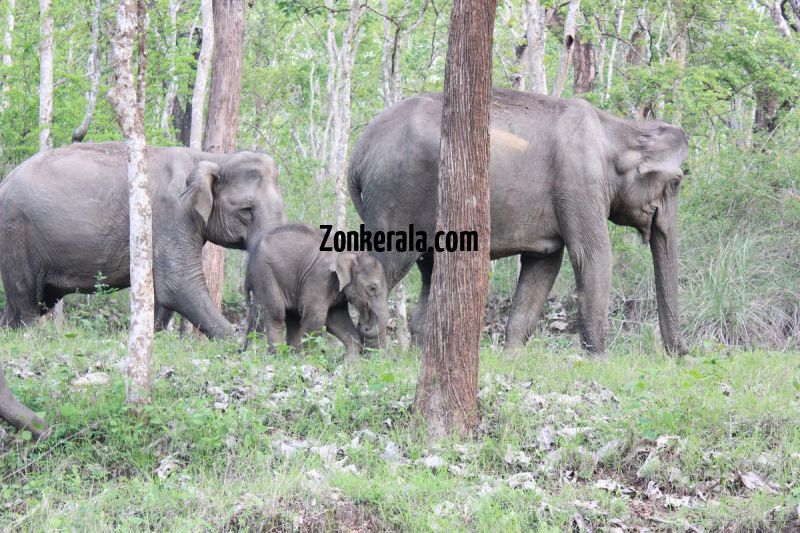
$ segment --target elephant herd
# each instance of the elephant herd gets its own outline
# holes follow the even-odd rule
[[[491,258],[520,255],[521,268],[506,331],[506,347],[520,347],[529,339],[558,273],[565,247],[576,277],[581,344],[589,353],[603,353],[610,294],[612,257],[607,221],[635,228],[652,251],[660,329],[665,346],[670,352],[684,353],[678,313],[677,197],[689,144],[683,129],[660,121],[635,122],[618,118],[585,102],[499,89],[492,94],[490,137]],[[423,284],[411,322],[412,336],[418,344],[423,339],[434,254],[415,251],[320,251],[321,232],[303,224],[287,224],[274,161],[260,153],[212,154],[179,147],[147,147],[152,207],[156,324],[163,327],[177,311],[210,337],[232,336],[234,328],[211,302],[203,275],[201,250],[205,241],[249,251],[247,274],[248,330],[265,332],[271,349],[283,340],[298,348],[305,334],[325,327],[346,345],[348,361],[357,357],[362,346],[385,346],[389,292],[417,263]],[[129,287],[129,226],[125,147],[119,142],[74,144],[35,155],[13,170],[0,184],[0,272],[7,299],[0,326],[24,327],[33,323],[66,294],[93,292],[99,278],[110,288]],[[411,97],[383,111],[364,130],[353,149],[348,176],[349,193],[368,231],[401,232],[411,225],[432,235],[436,228],[439,148],[443,99],[440,93]],[[45,422],[16,400],[6,385],[0,366],[0,419],[40,435]],[[358,324],[351,322],[349,305],[358,311]]]

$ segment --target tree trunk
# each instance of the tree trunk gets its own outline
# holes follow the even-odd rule
[[[567,15],[565,20],[562,44],[562,51],[560,64],[557,76],[551,96],[561,97],[566,81],[569,66],[573,52],[573,47],[576,36],[577,26],[577,17],[579,13],[580,4],[580,0],[570,0]]]
[[[682,20],[679,24],[677,42],[677,63],[681,70],[681,74],[673,81],[673,106],[672,123],[676,125],[680,125],[682,121],[682,110],[680,104],[680,99],[679,95],[683,73],[686,63],[688,48],[688,21]]]
[[[168,44],[164,47],[165,54],[169,55],[169,66],[167,90],[165,92],[159,123],[160,127],[165,133],[169,133],[169,125],[172,112],[172,104],[176,97],[178,85],[178,79],[176,71],[176,60],[178,44],[177,19],[181,4],[181,0],[168,0],[168,10],[170,23]]]
[[[214,7],[211,0],[201,0],[201,16],[202,34],[199,54],[197,58],[195,78],[191,102],[187,106],[188,110],[179,117],[175,114],[176,120],[185,125],[188,118],[189,124],[188,128],[189,136],[187,145],[192,149],[203,150],[204,117],[208,88],[208,83],[215,46]],[[224,250],[208,241],[204,246],[202,252],[204,275],[212,300],[217,307],[221,307],[222,299],[222,287],[224,279]],[[188,335],[194,331],[194,327],[188,319],[182,318],[179,332],[183,335]],[[185,128],[179,128],[183,137],[185,133]],[[174,105],[179,106],[177,100]]]
[[[786,38],[791,38],[791,30],[786,20],[783,15],[781,0],[772,0],[768,5],[768,9],[777,29],[782,36]]]
[[[581,42],[580,38],[576,37],[574,45],[573,59],[574,77],[574,95],[589,93],[593,91],[595,87],[595,83],[596,73],[594,47],[592,41]]]
[[[622,31],[622,27],[624,19],[625,0],[621,0],[619,9],[615,8],[616,14],[615,37],[612,41],[610,56],[608,62],[608,68],[605,82],[606,82],[603,98],[607,101],[609,98],[613,80],[614,63],[619,39]]]
[[[52,148],[52,137],[51,133],[53,106],[53,17],[51,11],[51,0],[39,0],[41,34],[39,46],[40,64],[39,107],[39,150],[43,151]]]
[[[214,51],[211,68],[211,82],[204,136],[203,149],[208,152],[225,153],[234,151],[236,147],[242,80],[244,32],[244,0],[213,0]],[[204,246],[203,253],[204,273],[212,300],[217,307],[221,308],[224,273],[224,249],[209,242]]]
[[[214,49],[214,20],[212,0],[201,0],[202,26],[202,38],[199,56],[197,60],[196,73],[191,106],[191,121],[189,146],[194,149],[200,150],[202,146],[203,132],[203,121],[211,59]]]
[[[120,0],[116,14],[117,26],[112,42],[112,52],[115,82],[108,96],[125,139],[128,163],[127,168],[129,187],[130,239],[131,328],[126,361],[126,401],[135,404],[145,404],[150,402],[150,371],[152,355],[154,323],[154,290],[152,270],[152,210],[148,190],[147,163],[145,157],[145,138],[142,109],[137,97],[144,94],[143,82],[145,78],[146,51],[143,47],[145,41],[140,39],[138,83],[134,76],[133,65],[134,44],[137,34],[146,36],[146,13],[143,0]]]
[[[546,14],[545,9],[538,0],[528,0],[526,5],[527,47],[528,67],[531,78],[531,93],[547,94],[547,86],[545,64],[546,24]]]
[[[329,59],[328,88],[329,93],[328,108],[328,117],[325,130],[327,163],[322,179],[333,179],[336,185],[336,207],[337,229],[345,230],[346,222],[347,189],[346,184],[347,150],[349,143],[351,119],[351,95],[352,75],[356,54],[360,43],[359,36],[360,22],[367,6],[360,0],[350,0],[347,24],[342,34],[341,44],[337,44],[335,33],[336,20],[333,0],[326,0],[326,6],[329,10],[327,19],[328,29],[326,45]]]
[[[15,18],[16,0],[8,0],[7,4],[6,23],[3,40],[4,48],[2,58],[3,66],[7,69],[13,65],[12,53],[13,35],[15,23]],[[6,97],[9,87],[7,80],[3,80],[2,85],[2,92],[0,95],[0,111],[4,110],[8,104]],[[1,156],[4,148],[0,145],[0,154]]]
[[[389,107],[398,101],[401,95],[399,87],[401,74],[400,67],[402,55],[402,43],[404,31],[411,33],[422,21],[430,0],[424,0],[418,19],[406,29],[402,27],[409,14],[412,3],[406,0],[400,14],[395,18],[391,17],[388,0],[381,0],[381,12],[384,22],[384,37],[381,67],[382,79],[381,84],[384,106]],[[395,288],[395,309],[396,323],[395,332],[398,344],[402,350],[407,350],[410,345],[410,335],[407,318],[407,298],[404,285],[400,282]]]
[[[13,35],[15,24],[15,18],[16,0],[7,0],[6,27],[4,33],[4,51],[2,59],[4,67],[11,67],[13,63],[11,52],[12,51]]]
[[[86,95],[87,106],[82,123],[73,131],[72,138],[72,142],[82,142],[92,121],[96,105],[100,79],[99,42],[99,30],[101,6],[101,0],[94,0],[94,6],[92,12],[92,18],[91,35],[92,41],[87,62],[87,75],[90,80],[90,88]]]
[[[439,171],[437,230],[476,230],[479,236],[479,251],[436,254],[429,304],[427,333],[414,409],[426,419],[430,437],[441,437],[453,433],[463,435],[469,434],[478,422],[477,393],[480,338],[488,288],[490,215],[489,210],[489,117],[492,71],[492,47],[496,0],[455,0],[452,9],[445,76]]]

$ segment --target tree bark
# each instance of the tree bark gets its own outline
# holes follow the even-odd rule
[[[414,409],[426,419],[429,436],[436,438],[451,434],[469,435],[478,422],[477,393],[480,338],[488,287],[490,215],[489,210],[489,115],[492,73],[492,47],[496,0],[455,0],[452,9],[445,75],[439,171],[437,230],[476,230],[479,236],[479,251],[436,254],[430,297],[429,321]]]
[[[73,131],[72,138],[72,142],[82,142],[92,121],[96,105],[100,79],[99,42],[99,31],[101,4],[101,0],[94,0],[94,4],[92,12],[92,17],[91,36],[92,42],[90,46],[89,57],[87,61],[87,75],[90,80],[90,88],[86,95],[87,106],[82,123]]]
[[[138,101],[138,96],[144,94],[142,83],[145,78],[146,52],[142,47],[146,41],[140,40],[138,80],[134,77],[133,62],[134,43],[137,35],[146,34],[146,14],[143,0],[120,0],[116,15],[117,27],[112,42],[112,52],[115,82],[108,96],[125,139],[128,160],[127,169],[129,188],[130,240],[131,327],[126,362],[126,402],[136,404],[145,404],[150,402],[150,370],[152,357],[154,322],[154,290],[152,270],[152,210],[148,190],[149,179],[145,154],[146,142],[143,122],[142,107]]]
[[[384,106],[389,107],[398,101],[401,96],[399,85],[401,77],[400,63],[402,58],[402,44],[404,32],[411,33],[422,21],[430,0],[424,0],[419,16],[407,29],[402,26],[409,15],[412,2],[406,1],[399,15],[395,18],[391,17],[388,0],[381,0],[381,12],[384,22],[384,39],[381,66],[382,80],[381,84]],[[400,349],[407,350],[410,346],[410,333],[408,328],[407,311],[407,297],[404,285],[401,281],[395,288],[395,333]]]
[[[781,0],[773,0],[768,3],[767,7],[779,33],[786,38],[791,38],[791,30],[786,20],[783,15]]]
[[[11,52],[12,52],[13,35],[15,24],[15,18],[16,0],[7,0],[6,26],[3,40],[4,46],[4,51],[2,59],[4,67],[11,67],[13,63]]]
[[[15,18],[16,0],[7,0],[6,26],[4,31],[3,42],[4,48],[2,58],[2,63],[6,69],[10,68],[13,64],[12,53],[13,36],[15,23]],[[4,110],[8,104],[6,96],[9,88],[8,80],[3,80],[2,85],[2,92],[0,95],[0,111]],[[0,145],[0,156],[3,152],[3,147]]]
[[[202,36],[200,51],[197,61],[196,73],[191,106],[191,121],[189,146],[194,149],[200,150],[202,146],[203,132],[203,121],[211,59],[214,51],[214,20],[212,0],[201,0]]]
[[[579,13],[580,4],[580,0],[570,0],[564,26],[564,31],[562,43],[562,51],[559,69],[552,93],[552,96],[561,97],[567,79],[569,65],[572,57],[577,28],[577,17]]]
[[[594,46],[592,41],[582,42],[579,36],[576,36],[573,55],[574,81],[574,85],[573,89],[574,95],[585,94],[593,91],[595,87],[595,81],[596,75]]]
[[[546,23],[546,14],[545,9],[538,0],[528,0],[526,5],[527,47],[528,67],[531,78],[531,93],[547,94],[547,85],[545,65]]]
[[[608,62],[608,68],[605,82],[606,82],[603,98],[606,102],[609,98],[612,86],[613,80],[614,63],[619,39],[621,34],[624,18],[625,0],[621,0],[619,9],[616,9],[616,0],[615,1],[616,20],[615,29],[615,37],[612,41],[610,56]]]
[[[53,107],[53,17],[51,11],[51,0],[40,0],[39,5],[41,26],[39,47],[40,63],[39,106],[39,150],[43,151],[52,148],[52,136],[51,132]]]
[[[205,126],[203,149],[209,152],[225,153],[234,151],[236,147],[242,80],[244,32],[244,0],[213,0],[214,51],[211,68],[211,80],[207,114]],[[212,300],[217,307],[221,308],[224,273],[224,249],[209,242],[203,248],[204,273]]]
[[[346,222],[347,189],[346,184],[347,152],[350,134],[351,116],[351,95],[352,71],[360,42],[359,37],[360,22],[367,5],[360,0],[350,0],[347,23],[342,33],[341,42],[337,44],[335,8],[334,0],[326,0],[325,6],[328,10],[326,45],[328,56],[328,110],[323,143],[326,165],[324,171],[317,176],[318,183],[331,178],[336,186],[336,206],[337,230],[345,230]]]
[[[169,57],[168,85],[164,95],[163,104],[161,111],[159,123],[160,127],[165,133],[169,133],[169,126],[173,103],[176,97],[178,85],[178,79],[176,71],[176,59],[178,44],[177,19],[181,4],[181,0],[168,0],[168,11],[170,24],[168,44],[164,46],[164,51]]]

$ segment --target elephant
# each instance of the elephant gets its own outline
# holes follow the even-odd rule
[[[496,88],[491,95],[490,128],[490,173],[491,258],[521,255],[519,276],[506,329],[506,348],[517,348],[525,344],[533,332],[561,265],[565,247],[576,277],[581,344],[589,354],[603,354],[610,297],[612,257],[607,221],[635,228],[652,251],[660,329],[666,350],[677,354],[687,351],[679,327],[678,286],[677,197],[683,175],[682,166],[688,152],[688,139],[682,128],[657,120],[637,122],[621,119],[580,99],[563,99]],[[403,230],[411,224],[431,235],[435,229],[438,191],[438,168],[443,100],[441,92],[410,97],[385,110],[367,125],[354,147],[348,172],[349,193],[368,231]],[[424,332],[434,254],[395,250],[378,254],[393,288],[417,261],[423,285],[411,323],[412,333],[418,342]],[[474,228],[446,228],[466,231]]]
[[[0,365],[0,419],[5,420],[13,426],[19,429],[27,429],[36,437],[42,437],[46,435],[49,429],[45,421],[40,417],[18,401],[11,392],[6,383],[3,369]]]
[[[248,250],[248,261],[245,288],[248,309],[247,332],[243,349],[247,349],[251,331],[266,332],[271,352],[281,342],[284,324],[287,330],[286,343],[298,349],[307,334],[322,330],[323,325],[346,346],[348,363],[358,359],[362,347],[377,348],[386,345],[386,331],[389,317],[388,302],[388,286],[384,270],[377,258],[366,252],[348,252],[322,251],[323,235],[320,231],[304,224],[289,224],[266,231]],[[359,313],[358,327],[354,326],[347,305],[352,305]]]
[[[0,186],[0,273],[6,293],[6,306],[0,318],[0,325],[15,327],[31,324],[64,295],[75,292],[92,293],[99,282],[112,289],[129,287],[129,215],[126,147],[121,141],[70,145],[37,154],[14,169]],[[211,338],[233,334],[234,329],[212,302],[204,280],[201,252],[206,240],[225,247],[245,249],[254,235],[285,221],[283,200],[278,187],[276,165],[269,155],[246,151],[230,154],[207,153],[181,147],[146,147],[153,226],[153,271],[157,323],[162,327],[174,311],[184,316]]]

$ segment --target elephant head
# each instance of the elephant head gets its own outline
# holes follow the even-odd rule
[[[367,253],[342,252],[338,254],[330,269],[337,274],[339,288],[344,294],[348,302],[356,308],[359,314],[358,329],[363,346],[370,348],[386,347],[388,321],[389,317],[388,298],[389,290],[385,272],[383,266],[377,258]]]
[[[203,235],[207,240],[224,247],[246,249],[248,241],[262,231],[286,222],[283,200],[277,184],[277,167],[269,156],[252,152],[240,152],[221,156],[213,159],[199,161],[186,180],[186,189],[181,196],[189,201],[202,219],[204,226]]]
[[[678,290],[677,215],[678,194],[683,174],[681,166],[688,153],[688,141],[685,133],[681,128],[658,121],[650,121],[629,126],[626,131],[619,131],[623,145],[614,164],[617,177],[617,188],[611,205],[609,218],[613,222],[638,229],[644,243],[649,243],[653,258],[659,322],[665,347],[671,352],[686,353],[686,347],[680,331],[679,320]]]

